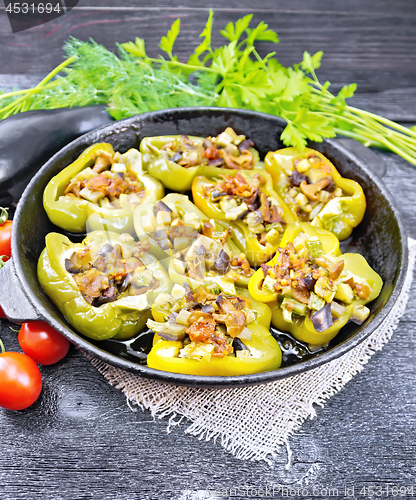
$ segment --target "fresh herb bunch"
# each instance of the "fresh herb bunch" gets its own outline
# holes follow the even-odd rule
[[[276,60],[274,51],[261,58],[254,45],[259,41],[279,42],[278,35],[263,22],[251,29],[252,15],[248,15],[234,23],[229,23],[221,33],[229,42],[218,48],[213,48],[211,42],[213,15],[212,9],[205,27],[200,36],[202,40],[186,63],[182,62],[173,54],[174,44],[180,32],[180,19],[175,21],[166,35],[161,38],[160,48],[166,54],[157,58],[147,57],[144,39],[120,44],[118,56],[92,40],[85,42],[72,38],[64,46],[68,58],[32,89],[16,91],[0,95],[0,118],[5,118],[22,111],[97,104],[107,104],[112,117],[119,119],[147,111],[176,107],[215,106],[251,109],[281,117],[288,123],[281,136],[283,143],[303,150],[308,140],[318,141],[339,134],[353,138],[369,146],[375,146],[391,150],[416,166],[416,132],[382,117],[347,105],[346,99],[353,96],[357,84],[345,85],[336,96],[329,92],[330,82],[320,83],[315,72],[319,67],[323,53],[310,54],[305,52],[301,63],[290,67],[284,67]]]

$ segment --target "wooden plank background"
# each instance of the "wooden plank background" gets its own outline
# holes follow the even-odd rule
[[[154,422],[148,412],[129,410],[124,396],[105,381],[79,352],[72,348],[68,357],[55,366],[41,368],[44,386],[41,398],[30,408],[21,412],[0,411],[0,496],[1,500],[34,499],[158,499],[197,500],[209,497],[204,490],[249,486],[255,488],[281,486],[316,489],[335,488],[341,493],[345,487],[355,487],[354,498],[364,498],[360,491],[363,486],[413,487],[416,496],[415,427],[416,393],[416,298],[413,284],[409,306],[391,342],[371,359],[368,366],[322,408],[317,408],[317,418],[307,422],[289,442],[293,454],[291,468],[286,471],[287,454],[284,448],[271,464],[237,461],[217,443],[201,441],[184,434],[185,422],[166,434],[166,420]],[[178,5],[159,0],[144,2],[133,0],[102,1],[81,0],[73,11],[45,25],[12,35],[4,9],[0,11],[0,88],[31,86],[62,61],[62,45],[70,35],[85,40],[91,37],[110,48],[139,36],[145,38],[149,54],[157,55],[159,39],[178,16],[182,21],[182,33],[177,45],[178,57],[185,58],[196,45],[211,6],[215,11],[214,45],[222,43],[219,31],[229,22],[253,11],[255,21],[265,20],[280,35],[280,45],[261,44],[261,52],[276,50],[281,63],[288,65],[301,61],[303,51],[324,51],[323,65],[318,74],[323,81],[330,80],[335,90],[345,83],[358,82],[358,92],[353,101],[357,106],[409,124],[416,122],[416,5],[413,1],[265,0],[254,3],[247,0],[212,1],[184,0]],[[377,152],[388,165],[385,181],[397,199],[411,236],[416,237],[415,169],[393,154]],[[3,320],[0,335],[8,349],[19,349],[15,334]],[[317,498],[328,498],[324,493]]]

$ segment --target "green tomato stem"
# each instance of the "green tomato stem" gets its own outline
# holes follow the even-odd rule
[[[0,225],[3,225],[6,221],[8,218],[8,209],[6,208],[0,207]]]

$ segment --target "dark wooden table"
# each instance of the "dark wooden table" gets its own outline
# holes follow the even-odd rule
[[[183,433],[187,424],[183,423],[167,434],[167,421],[153,420],[148,412],[131,412],[122,393],[110,386],[77,349],[71,348],[69,355],[56,366],[42,367],[44,386],[40,399],[30,408],[20,412],[0,411],[0,500],[30,499],[107,499],[111,500],[162,499],[189,500],[213,498],[204,491],[250,487],[244,497],[263,498],[275,485],[275,497],[279,498],[278,486],[292,488],[292,498],[327,498],[336,494],[343,499],[346,486],[351,498],[364,498],[362,487],[391,488],[389,497],[400,496],[400,487],[406,487],[416,495],[416,362],[416,312],[415,283],[407,310],[391,342],[371,359],[366,368],[322,408],[317,408],[317,418],[306,422],[290,442],[293,457],[291,469],[286,471],[287,454],[284,448],[271,465],[236,460],[218,444],[198,440]],[[144,37],[150,54],[156,54],[160,37],[178,16],[182,21],[182,35],[178,43],[178,55],[183,57],[196,45],[210,6],[215,10],[214,43],[220,44],[219,30],[228,22],[254,11],[254,21],[264,20],[280,34],[281,42],[276,48],[279,60],[286,65],[300,61],[304,50],[311,52],[323,50],[325,54],[319,76],[332,82],[334,91],[345,83],[358,82],[358,92],[352,103],[409,125],[416,122],[416,4],[410,0],[353,0],[348,2],[324,0],[264,0],[254,3],[247,0],[211,1],[209,5],[200,0],[183,0],[179,7],[163,0],[145,3],[135,0],[80,0],[78,7],[63,17],[39,27],[12,35],[4,9],[0,11],[0,87],[27,86],[35,83],[62,60],[61,46],[70,35],[83,39],[91,37],[113,49],[116,43]],[[416,237],[415,168],[393,154],[376,152],[388,166],[385,181],[398,201],[410,236]],[[0,335],[8,349],[18,349],[17,334],[3,320]],[[309,487],[310,497],[301,491]],[[272,49],[266,43],[261,50]]]

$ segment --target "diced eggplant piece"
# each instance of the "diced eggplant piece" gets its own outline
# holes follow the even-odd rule
[[[155,241],[163,240],[167,238],[167,233],[165,229],[161,229],[154,231],[153,235],[153,239],[157,240]]]
[[[234,339],[232,345],[235,351],[249,350],[247,346],[237,337],[235,338]]]
[[[254,146],[254,143],[249,139],[244,139],[238,146],[238,147],[240,151],[241,152],[245,150],[248,150],[249,148]]]
[[[258,188],[250,198],[246,198],[244,202],[250,210],[254,212],[255,211],[259,209],[261,204],[260,201],[259,193],[259,189]]]
[[[110,286],[110,287],[103,291],[102,295],[93,299],[92,306],[97,307],[103,304],[111,302],[117,300],[117,290],[114,286]]]
[[[128,273],[124,278],[121,284],[120,286],[119,284],[119,292],[121,293],[125,291],[128,287],[132,281],[133,275],[133,273]]]
[[[214,264],[214,268],[217,272],[221,274],[225,274],[228,270],[230,263],[230,258],[228,254],[222,249],[221,249],[216,259]]]
[[[81,293],[84,299],[91,305],[93,305],[94,298],[91,297],[87,295],[83,292],[81,290]]]
[[[317,280],[313,278],[312,273],[310,273],[305,277],[304,276],[303,280],[307,286],[310,291],[313,291],[314,289],[315,284]]]
[[[211,314],[215,312],[215,310],[213,306],[211,305],[203,305],[201,309],[202,312],[205,313]]]
[[[234,220],[241,219],[246,216],[249,212],[247,205],[243,202],[240,206],[234,207],[226,211],[225,216],[227,220]]]
[[[175,162],[179,161],[182,157],[182,154],[178,152],[176,152],[174,156],[171,159],[170,157],[170,161]]]
[[[65,267],[66,271],[72,274],[76,274],[81,272],[82,271],[81,267],[76,266],[71,260],[67,259],[65,259]]]
[[[169,315],[168,320],[168,322],[174,324],[176,323],[176,319],[178,315],[179,314],[175,312],[171,312]]]
[[[333,301],[329,304],[331,304],[331,312],[334,318],[338,319],[344,315],[346,310],[346,307],[345,307],[341,304],[335,301]]]
[[[213,189],[211,193],[211,197],[214,199],[219,197],[224,196],[227,194],[225,191],[220,191],[217,189]]]
[[[262,214],[260,210],[256,210],[252,212],[251,212],[247,215],[246,222],[247,224],[250,228],[258,226],[258,225],[263,223],[263,218]]]
[[[289,179],[291,186],[294,186],[299,187],[302,181],[304,181],[308,182],[308,177],[303,174],[300,173],[296,170],[294,170]]]
[[[327,303],[323,308],[313,314],[311,319],[314,327],[316,331],[321,333],[325,331],[333,325],[333,319],[331,311],[331,304]]]
[[[101,255],[105,256],[108,253],[112,252],[114,249],[114,248],[111,244],[107,243],[100,249],[101,250],[97,253],[100,255]]]
[[[155,215],[160,211],[165,211],[171,213],[172,211],[163,201],[159,200],[155,205],[153,210]]]
[[[222,158],[216,158],[218,159],[209,160],[207,164],[209,165],[207,166],[218,167],[224,164],[224,159]]]

